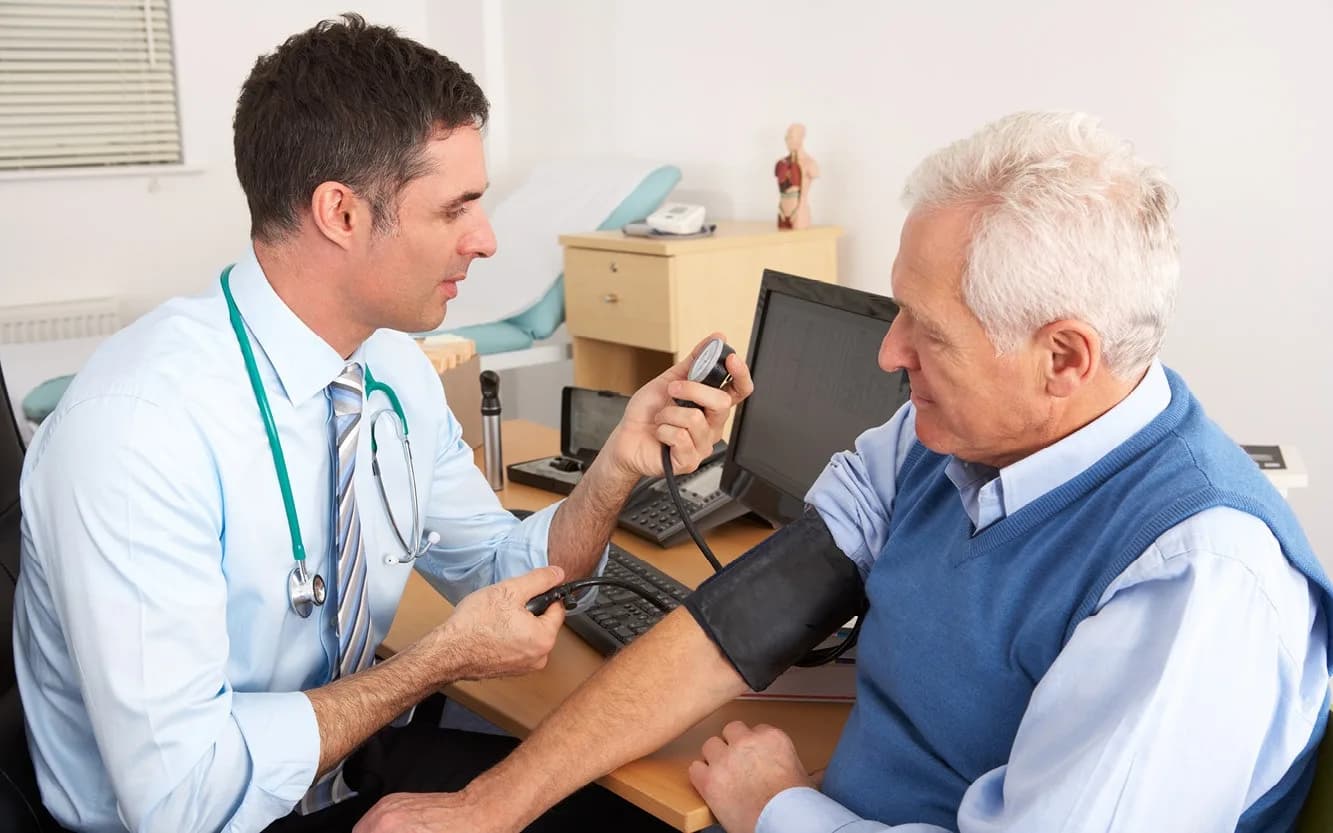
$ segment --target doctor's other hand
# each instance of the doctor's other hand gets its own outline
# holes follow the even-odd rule
[[[626,475],[656,477],[662,475],[661,445],[669,445],[674,472],[681,474],[692,472],[711,454],[714,444],[721,438],[723,427],[733,408],[751,394],[754,388],[749,369],[739,355],[733,354],[726,359],[726,367],[732,378],[726,387],[719,389],[687,380],[689,369],[706,343],[723,335],[715,333],[695,346],[689,356],[640,388],[629,401],[623,418],[606,443],[613,463]],[[675,399],[695,402],[701,409],[676,405]]]
[[[564,581],[564,570],[557,566],[548,566],[474,591],[459,602],[450,618],[426,639],[439,639],[438,650],[450,657],[455,679],[478,679],[519,675],[544,668],[565,616],[563,604],[550,605],[542,615],[535,616],[526,610],[525,604],[529,599],[554,587]]]
[[[800,761],[790,737],[775,727],[761,724],[752,728],[738,720],[724,726],[721,737],[715,736],[704,743],[701,752],[703,759],[691,763],[688,772],[691,782],[710,807],[720,824],[730,833],[753,833],[763,809],[774,796],[790,787],[811,787],[813,782]]]

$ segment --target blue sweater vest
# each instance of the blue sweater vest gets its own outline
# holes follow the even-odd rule
[[[982,774],[1005,764],[1033,689],[1110,583],[1166,530],[1208,507],[1230,506],[1266,521],[1291,563],[1321,589],[1326,622],[1333,624],[1333,591],[1290,509],[1242,450],[1211,422],[1178,376],[1168,370],[1172,402],[1151,423],[1084,472],[974,536],[957,491],[944,473],[948,458],[915,445],[901,468],[888,541],[866,581],[870,607],[859,641],[857,701],[824,780],[823,791],[859,815],[890,824],[925,822],[953,830],[964,791]],[[1307,748],[1284,779],[1244,814],[1238,831],[1289,831],[1313,778],[1313,752],[1324,726],[1322,719]]]

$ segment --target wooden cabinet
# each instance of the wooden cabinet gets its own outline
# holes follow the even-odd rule
[[[826,225],[798,231],[779,231],[767,222],[720,222],[713,237],[684,240],[629,237],[618,231],[563,235],[566,320],[573,339],[574,381],[580,387],[614,390],[628,394],[672,364],[686,357],[697,343],[712,332],[722,332],[742,356],[747,352],[762,273],[765,267],[821,281],[837,283],[837,240],[843,231]]]

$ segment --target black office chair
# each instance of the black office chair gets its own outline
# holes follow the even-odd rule
[[[62,831],[42,805],[26,741],[23,713],[15,677],[12,641],[14,601],[20,558],[20,521],[19,484],[24,452],[24,445],[10,405],[9,395],[0,370],[0,830],[18,833],[58,833]]]

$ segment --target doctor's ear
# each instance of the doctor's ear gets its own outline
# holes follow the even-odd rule
[[[356,194],[351,188],[337,181],[327,181],[317,186],[312,195],[310,205],[313,222],[322,235],[341,248],[349,248],[356,234],[370,228],[372,221],[370,205]]]

